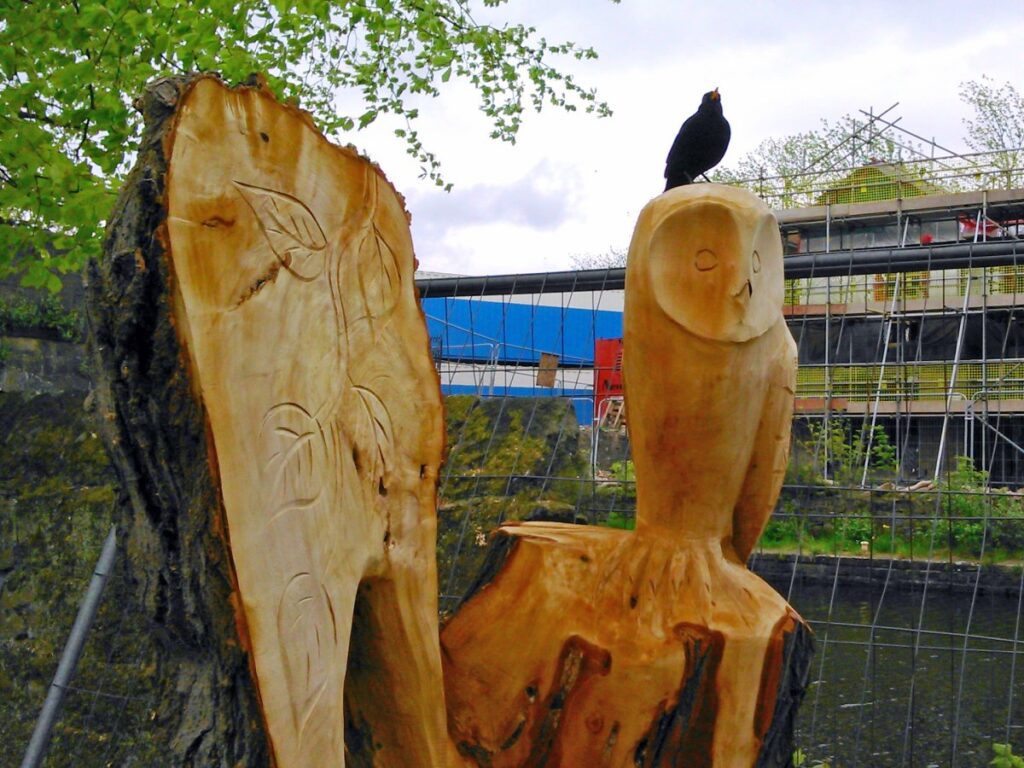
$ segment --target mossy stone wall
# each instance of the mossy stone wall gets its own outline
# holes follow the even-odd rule
[[[13,764],[25,749],[110,526],[117,497],[116,479],[80,394],[36,395],[0,392],[0,742],[6,745]],[[119,568],[109,582],[51,744],[46,766],[122,765],[129,759],[143,759],[138,765],[158,765],[156,746],[148,743],[145,724],[149,708],[155,656],[151,638],[133,610]]]

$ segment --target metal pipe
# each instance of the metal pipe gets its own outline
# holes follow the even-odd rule
[[[1006,435],[987,422],[987,419],[976,415],[972,408],[971,412],[972,418],[972,423],[976,420],[981,422],[982,426],[990,430],[1000,438],[1001,438],[1020,453],[1024,454],[1024,446],[1019,445]]]
[[[987,340],[988,332],[987,328],[989,285],[989,276],[987,270],[983,274],[981,326],[982,346],[982,380],[987,386],[989,373],[987,367],[988,359]],[[981,466],[987,468],[987,438],[982,432],[982,447]],[[973,407],[972,409],[971,459],[974,459],[975,432],[973,420]],[[988,399],[985,398],[984,419],[988,419]],[[971,399],[976,400],[977,396]],[[983,389],[983,393],[987,390]]]
[[[919,271],[930,271],[1024,264],[1024,241],[990,241],[986,243],[963,243],[935,246],[918,246],[866,249],[826,253],[820,252],[791,256],[784,259],[785,278],[789,279]]]
[[[984,243],[961,243],[946,245],[884,248],[800,254],[784,258],[785,279],[790,279],[969,268],[1015,265],[1024,263],[1024,241],[991,241]],[[592,270],[418,279],[416,285],[422,298],[463,297],[469,298],[481,296],[623,290],[625,282],[625,268],[607,268]]]
[[[823,415],[823,447],[822,478],[829,481],[829,471],[831,428],[832,378],[832,368],[830,364],[830,337],[831,315],[831,281],[826,281],[826,292],[824,342],[824,369],[825,403]],[[826,234],[826,247],[828,247],[828,234]]]
[[[833,153],[848,142],[854,142],[860,132],[866,128],[870,129],[872,121],[864,126],[857,125],[852,132],[836,145],[828,149],[822,154],[806,165],[794,175],[798,175],[808,171],[812,168],[816,168],[820,162]],[[874,119],[878,120],[898,106],[900,102],[896,102],[878,114]],[[856,153],[851,152],[851,158]],[[898,122],[902,118],[896,118]]]
[[[962,155],[935,143],[934,137],[930,140],[916,134],[901,127],[896,125],[897,121],[891,122],[881,119],[885,113],[880,114],[873,119],[890,127],[894,127],[899,131],[908,135],[915,139],[929,143],[932,147],[932,158],[918,151],[911,146],[904,146],[910,151],[927,159],[934,159],[934,150],[936,147],[948,153],[952,157],[959,159],[966,156]],[[864,114],[869,114],[861,110],[857,110]],[[901,147],[905,145],[900,144]]]
[[[972,278],[972,274],[968,271],[964,294],[964,301],[952,369],[950,375],[948,392],[946,402],[933,478],[933,482],[938,483],[944,459],[947,437],[950,412],[953,398],[958,394],[953,391],[955,386],[959,368],[965,334],[967,314]]]
[[[892,327],[900,291],[900,279],[902,275],[897,274],[894,285],[892,302],[885,330],[883,351],[874,401],[870,426],[867,436],[867,445],[865,451],[864,464],[861,485],[866,487],[874,432],[877,422],[878,410],[880,406],[881,391],[884,381],[884,375]]]
[[[982,242],[987,242],[987,226],[988,222],[987,213],[987,199],[988,191],[986,188],[982,193],[982,208],[980,213],[982,229],[981,227]]]
[[[831,253],[831,203],[826,204],[826,205],[826,230],[825,239],[826,253]]]
[[[38,768],[44,759],[49,743],[51,732],[72,679],[88,633],[94,620],[113,562],[116,551],[116,528],[112,526],[106,539],[87,591],[79,610],[63,652],[55,675],[21,764],[21,768]]]

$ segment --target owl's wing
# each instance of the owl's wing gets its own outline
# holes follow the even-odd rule
[[[771,515],[783,482],[789,457],[791,425],[796,381],[796,346],[781,318],[774,332],[783,334],[783,338],[774,359],[770,361],[769,384],[755,439],[754,448],[739,499],[733,512],[733,545],[742,563],[746,562]]]

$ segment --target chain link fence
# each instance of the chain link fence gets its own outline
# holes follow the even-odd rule
[[[988,312],[972,342],[971,308],[906,307],[896,300],[880,312],[812,310],[787,317],[805,365],[799,387],[789,474],[775,514],[750,564],[812,622],[819,648],[797,730],[798,759],[806,766],[974,766],[987,764],[997,743],[1024,751],[1024,463],[1024,404],[1010,385],[1023,365],[1015,300]],[[599,340],[621,336],[622,292],[610,289],[571,290],[557,285],[554,290],[426,299],[424,305],[446,402],[449,453],[439,488],[438,561],[442,612],[452,612],[481,564],[491,532],[505,520],[542,519],[630,528],[637,512],[627,422],[605,420],[594,406],[595,383],[604,379],[593,349]],[[0,591],[0,737],[8,746],[0,765],[16,765],[21,759],[117,503],[117,484],[79,396],[0,395]],[[120,569],[115,567],[56,728],[46,766],[161,765],[159,746],[148,741],[159,653],[145,617],[134,607]],[[976,399],[970,410],[955,394],[968,382],[975,392],[1003,386],[999,399]],[[827,291],[840,291],[844,277],[833,277]],[[864,359],[854,364],[847,353],[855,348]],[[907,341],[911,321],[919,336]]]

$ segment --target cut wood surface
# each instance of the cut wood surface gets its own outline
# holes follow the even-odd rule
[[[202,421],[203,451],[190,457],[202,470],[186,468],[182,483],[207,483],[215,508],[205,510],[226,554],[213,566],[235,608],[231,637],[180,638],[198,657],[234,643],[246,654],[247,671],[234,658],[236,683],[258,698],[260,713],[232,726],[266,731],[271,758],[245,759],[245,766],[271,759],[281,767],[350,765],[454,766],[445,726],[437,615],[435,494],[444,441],[441,397],[413,279],[414,259],[404,202],[375,166],[352,150],[329,144],[302,111],[279,104],[262,86],[227,88],[213,76],[158,82],[147,95],[152,119],[146,145],[116,212],[105,264],[92,266],[95,342],[107,379],[115,453],[139,487],[136,518],[162,517],[165,535],[187,520],[192,509],[146,491],[153,485],[136,424],[146,418],[160,432],[171,431],[180,419],[140,361],[161,343],[180,353],[180,366],[165,365],[162,375],[183,382],[197,406],[189,422]],[[177,731],[208,729],[207,742],[226,737],[205,712],[193,712]],[[217,616],[232,608],[212,599],[201,584],[184,584],[189,596]],[[138,293],[132,306],[114,306],[130,291]],[[127,322],[117,311],[143,316]]]
[[[513,523],[500,528],[480,580],[441,634],[450,729],[461,753],[482,766],[780,766],[791,764],[793,719],[804,689],[812,645],[809,629],[787,603],[744,565],[777,500],[787,460],[797,353],[781,312],[783,292],[782,253],[776,221],[763,202],[747,192],[708,183],[674,189],[653,200],[641,213],[630,248],[626,282],[624,371],[637,496],[637,530],[626,531],[548,523]]]

